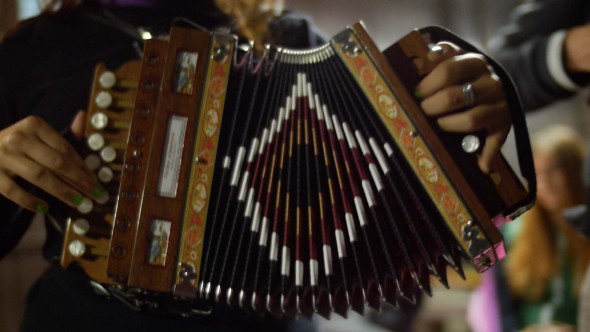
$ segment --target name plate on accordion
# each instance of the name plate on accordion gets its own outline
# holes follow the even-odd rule
[[[505,256],[502,237],[495,225],[515,217],[530,205],[529,194],[502,156],[496,159],[492,176],[484,175],[477,166],[476,155],[462,151],[459,136],[442,133],[433,120],[424,116],[412,94],[418,81],[429,72],[428,47],[421,34],[415,30],[381,54],[361,25],[357,24],[334,37],[328,44],[313,49],[295,50],[270,47],[260,56],[238,50],[235,36],[174,26],[168,40],[147,41],[142,61],[130,63],[112,73],[99,65],[92,93],[86,133],[90,149],[86,158],[110,192],[108,200],[95,204],[91,211],[73,211],[66,233],[61,265],[79,264],[95,282],[131,298],[140,293],[142,303],[179,301],[190,304],[211,300],[241,306],[244,310],[288,316],[337,313],[345,316],[349,308],[361,312],[366,305],[379,308],[382,297],[394,305],[402,301],[414,302],[420,292],[431,293],[431,276],[447,285],[447,266],[462,275],[461,259],[466,258],[478,271],[483,271]],[[108,76],[113,84],[102,84]]]

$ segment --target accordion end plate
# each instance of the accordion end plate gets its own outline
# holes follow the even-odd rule
[[[477,271],[477,272],[481,273],[485,271],[502,259],[506,256],[506,251],[503,242],[500,242],[489,248],[479,255],[475,256],[472,260],[473,265]]]

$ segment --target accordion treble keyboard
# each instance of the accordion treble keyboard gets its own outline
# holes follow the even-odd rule
[[[169,40],[148,41],[141,61],[114,71],[121,83],[109,89],[99,85],[104,67],[99,65],[89,108],[87,138],[90,149],[100,152],[88,157],[101,177],[106,163],[113,172],[109,186],[110,200],[91,211],[74,212],[67,229],[61,265],[79,263],[92,279],[113,290],[145,295],[141,301],[162,303],[213,300],[241,306],[246,310],[291,316],[316,312],[328,317],[333,311],[345,316],[349,308],[361,312],[366,304],[379,309],[382,297],[394,304],[414,301],[419,292],[431,293],[429,277],[433,276],[446,285],[447,266],[462,274],[461,259],[465,258],[479,271],[484,271],[504,255],[502,238],[495,225],[499,220],[511,219],[528,207],[527,192],[502,156],[494,161],[496,173],[489,177],[478,170],[475,156],[460,149],[460,137],[443,138],[434,121],[425,117],[410,93],[420,78],[429,72],[428,47],[419,32],[413,32],[381,54],[377,49],[359,23],[334,37],[328,45],[305,51],[269,48],[259,59],[250,52],[239,54],[234,36],[174,26]],[[111,103],[104,102],[107,89],[113,97]]]

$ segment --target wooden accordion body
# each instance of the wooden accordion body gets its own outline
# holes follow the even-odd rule
[[[102,65],[98,66],[89,109],[86,135],[90,149],[86,162],[96,171],[111,195],[105,204],[94,203],[93,211],[74,211],[68,223],[61,265],[79,264],[93,280],[111,294],[120,294],[142,306],[157,306],[161,302],[181,302],[189,306],[205,299],[241,306],[245,310],[291,316],[338,313],[344,316],[349,308],[361,312],[366,304],[378,308],[383,297],[389,302],[413,301],[419,292],[430,293],[431,275],[445,284],[447,266],[462,274],[461,259],[465,258],[479,271],[484,271],[504,256],[503,240],[496,225],[523,212],[530,204],[529,195],[503,157],[495,160],[495,173],[489,177],[478,170],[475,154],[463,152],[459,135],[441,134],[434,121],[425,117],[413,96],[414,86],[431,69],[427,58],[428,46],[416,30],[381,54],[359,23],[334,37],[328,45],[304,51],[270,48],[258,59],[250,52],[238,55],[235,36],[174,26],[169,40],[147,41],[142,61],[130,62],[114,72],[114,77]]]

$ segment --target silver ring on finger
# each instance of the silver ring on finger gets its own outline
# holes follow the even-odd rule
[[[475,102],[475,95],[473,85],[472,83],[466,83],[462,85],[462,92],[464,96],[465,100],[465,107],[471,107]]]

